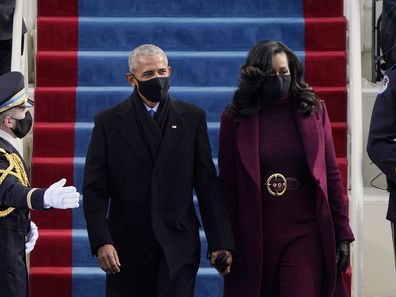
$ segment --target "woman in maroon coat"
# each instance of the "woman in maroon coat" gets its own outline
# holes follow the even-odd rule
[[[303,72],[302,66],[294,53],[281,42],[261,41],[252,48],[242,69],[239,85],[234,95],[232,103],[222,115],[221,121],[219,151],[219,169],[236,243],[237,250],[231,273],[225,277],[224,297],[348,297],[342,275],[348,265],[349,243],[354,240],[348,218],[348,201],[343,191],[341,177],[337,165],[330,124],[325,105],[315,95],[311,87],[302,80]]]

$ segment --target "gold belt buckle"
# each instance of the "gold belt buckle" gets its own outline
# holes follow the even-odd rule
[[[281,174],[279,173],[275,173],[268,177],[266,184],[267,190],[271,195],[278,197],[281,196],[286,192],[287,188],[287,181],[285,177]]]

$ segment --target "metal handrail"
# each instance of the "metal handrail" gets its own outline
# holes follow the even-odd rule
[[[361,84],[362,73],[361,66],[361,53],[360,0],[350,0],[346,2],[346,15],[349,27],[348,38],[349,36],[348,49],[349,56],[348,63],[349,88],[348,109],[348,123],[350,134],[350,149],[349,153],[350,167],[350,189],[351,223],[355,237],[355,241],[352,246],[352,266],[353,272],[352,276],[353,290],[353,297],[364,297],[363,286],[363,251],[364,247],[363,218],[363,175],[362,171],[363,157],[362,99],[361,98],[362,93]]]

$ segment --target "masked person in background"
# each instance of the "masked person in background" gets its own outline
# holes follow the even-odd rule
[[[117,297],[127,296],[164,297],[193,297],[195,281],[200,259],[199,223],[193,203],[193,188],[195,190],[208,243],[208,248],[212,263],[223,262],[216,267],[225,274],[229,273],[232,259],[230,251],[234,249],[233,240],[226,210],[222,198],[220,185],[212,159],[207,130],[205,112],[196,106],[174,100],[168,93],[171,70],[165,53],[158,46],[147,44],[135,48],[129,56],[129,72],[125,77],[135,90],[125,101],[96,115],[86,160],[83,189],[84,211],[92,253],[98,257],[100,267],[106,272],[106,296]]]
[[[220,176],[234,234],[237,253],[231,274],[225,278],[224,297],[348,297],[342,274],[347,269],[349,244],[354,238],[349,225],[348,212],[348,200],[344,193],[340,173],[337,165],[330,124],[325,104],[317,98],[310,86],[302,80],[303,68],[295,54],[280,41],[259,41],[249,52],[246,62],[241,68],[240,81],[231,103],[221,117],[219,152],[219,166]]]
[[[23,159],[20,144],[17,138],[21,139],[29,132],[32,126],[32,116],[28,110],[33,102],[28,99],[24,85],[24,76],[18,72],[8,72],[0,77],[0,297],[24,297],[28,296],[26,257],[34,248],[38,235],[38,228],[29,218],[29,211],[33,209],[42,210],[52,208],[64,209],[79,207],[79,194],[73,186],[64,187],[65,179],[56,182],[47,189],[41,188],[31,188],[30,180],[26,165]]]

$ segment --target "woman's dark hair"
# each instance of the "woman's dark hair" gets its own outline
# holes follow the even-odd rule
[[[293,52],[285,45],[281,42],[275,41],[264,40],[257,43],[250,51],[246,60],[245,64],[241,66],[240,78],[238,87],[233,97],[232,103],[226,108],[238,117],[242,117],[252,115],[259,111],[262,101],[259,94],[263,78],[273,72],[273,57],[279,53],[285,53],[288,59],[291,78],[290,92],[296,103],[298,111],[306,115],[313,113],[318,109],[320,100],[314,93],[312,88],[302,80],[303,72],[303,68],[301,63]]]

